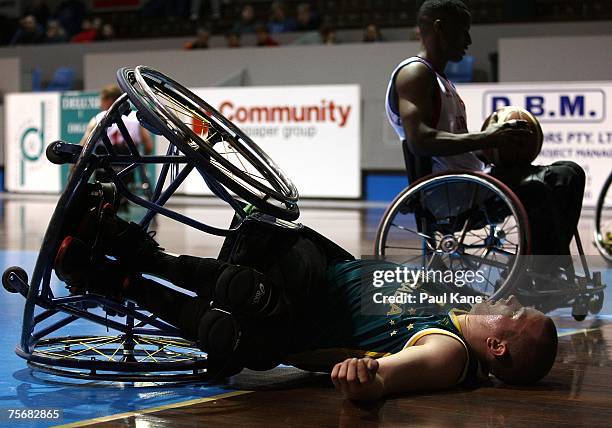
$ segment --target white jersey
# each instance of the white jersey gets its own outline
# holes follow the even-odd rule
[[[134,143],[138,146],[141,142],[141,135],[140,128],[141,126],[136,116],[136,112],[132,111],[126,116],[121,116],[122,119]],[[123,136],[116,123],[113,123],[107,130],[107,135],[112,145],[124,145],[125,143]],[[102,118],[106,113],[106,111],[102,111],[95,115],[96,124],[100,122]]]
[[[394,69],[389,82],[386,97],[386,112],[389,121],[401,140],[405,141],[406,137],[399,112],[398,98],[395,85],[396,78],[400,70],[410,63],[419,62],[425,65],[435,74],[439,90],[434,102],[434,128],[456,134],[468,132],[467,127],[465,107],[454,86],[446,77],[436,72],[432,65],[422,58],[414,56],[403,61]],[[462,154],[440,157],[432,157],[432,171],[437,172],[452,169],[461,169],[475,171],[486,171],[486,165],[472,152]]]

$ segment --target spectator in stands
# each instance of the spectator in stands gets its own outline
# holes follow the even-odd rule
[[[97,39],[99,30],[102,24],[100,18],[91,19],[87,18],[82,21],[81,31],[73,36],[70,41],[72,43],[87,43],[95,41]]]
[[[383,41],[383,37],[379,28],[376,24],[370,23],[365,27],[363,38],[363,42],[368,43],[379,42]]]
[[[47,24],[46,34],[45,41],[47,43],[63,43],[68,41],[68,38],[64,29],[60,24],[58,20],[54,19],[50,19]]]
[[[103,41],[110,41],[115,39],[115,31],[113,25],[109,23],[107,23],[102,25],[99,36],[98,40]]]
[[[313,12],[310,3],[305,2],[301,3],[297,6],[297,31],[311,31],[319,29],[319,19],[317,14]]]
[[[322,44],[329,45],[336,44],[340,43],[340,42],[337,36],[336,29],[332,25],[327,23],[322,25],[319,30],[320,38]]]
[[[44,28],[47,26],[47,22],[50,14],[48,6],[45,0],[30,0],[24,9],[23,15],[30,15],[34,16],[41,27]]]
[[[74,35],[81,31],[82,26],[82,22],[85,16],[86,12],[84,4],[82,2],[75,0],[66,0],[61,3],[58,6],[55,13],[56,18],[64,29],[69,37]]]
[[[9,45],[26,44],[35,44],[44,42],[45,35],[42,27],[37,22],[36,18],[32,15],[25,15],[19,22],[20,25],[13,37]]]
[[[195,49],[208,49],[209,47],[210,30],[206,27],[201,26],[197,30],[196,35],[196,39],[192,41],[185,44],[184,49],[192,50]]]
[[[251,34],[256,32],[256,27],[257,25],[254,8],[251,4],[247,4],[242,7],[240,21],[236,23],[233,27],[233,31],[237,32],[243,35],[246,34]]]
[[[272,34],[295,31],[297,27],[296,21],[292,18],[287,16],[286,7],[282,2],[272,2],[271,9],[270,18],[268,22],[268,31]]]
[[[241,46],[241,38],[240,34],[234,31],[229,31],[226,36],[227,46],[229,48],[240,48]]]
[[[257,45],[259,47],[270,47],[279,46],[279,43],[271,37],[265,24],[261,24],[256,27],[256,31]]]

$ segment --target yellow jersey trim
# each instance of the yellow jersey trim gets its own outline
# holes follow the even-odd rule
[[[470,357],[467,346],[463,339],[457,335],[449,331],[437,328],[428,328],[419,332],[410,338],[405,345],[403,349],[413,346],[417,341],[423,337],[428,335],[439,334],[448,336],[453,338],[459,341],[463,346],[467,357],[465,365],[461,375],[457,383],[460,383],[464,381],[467,375],[468,370],[470,361]]]

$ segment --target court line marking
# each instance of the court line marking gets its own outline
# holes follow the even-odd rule
[[[224,393],[208,397],[184,401],[171,404],[148,408],[95,418],[85,420],[67,424],[55,426],[58,428],[69,428],[80,427],[96,423],[100,423],[135,416],[166,410],[183,407],[237,396],[255,392],[253,391],[232,391],[230,392]]]
[[[601,327],[594,327],[596,328],[584,329],[575,330],[573,331],[565,332],[558,334],[558,337],[562,337],[569,336],[577,334],[584,334],[601,329]]]

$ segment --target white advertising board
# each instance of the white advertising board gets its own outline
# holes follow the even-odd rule
[[[308,197],[357,198],[361,196],[360,137],[360,88],[356,85],[217,88],[198,88],[193,91],[240,128],[264,150],[295,184],[301,196]],[[209,194],[201,179],[194,173],[186,181],[184,191],[189,194]]]
[[[60,93],[38,93],[36,94],[9,94],[5,96],[5,122],[6,190],[20,192],[39,192],[58,193],[61,189],[61,178],[60,167],[49,162],[45,155],[45,150],[48,144],[60,137]]]
[[[572,160],[583,167],[587,175],[584,206],[594,206],[603,183],[612,170],[612,123],[610,116],[612,109],[612,82],[564,82],[560,83],[549,83],[475,84],[457,85],[458,92],[466,104],[468,127],[470,131],[478,131],[486,117],[497,109],[507,105],[516,105],[525,108],[537,117],[541,124],[544,136],[544,141],[541,154],[533,163],[541,165],[550,164],[558,160]]]
[[[361,193],[360,142],[361,117],[360,106],[360,88],[356,85],[326,85],[317,86],[214,88],[200,88],[193,90],[251,137],[275,162],[294,183],[302,197],[359,198]],[[77,143],[80,137],[64,132],[64,122],[69,122],[76,117],[92,115],[91,110],[79,115],[72,109],[65,109],[60,102],[67,94],[49,93],[45,94],[11,94],[6,97],[6,128],[7,170],[7,190],[23,192],[59,192],[61,188],[61,175],[59,167],[48,162],[43,151],[49,143],[62,136],[72,143]],[[211,194],[199,175],[193,172],[179,190],[187,195]],[[166,144],[158,138],[157,153],[165,152]],[[82,95],[89,98],[90,93],[69,93],[72,98]]]

